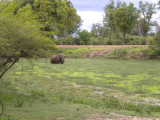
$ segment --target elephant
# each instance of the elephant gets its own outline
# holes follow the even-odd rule
[[[57,54],[59,55],[52,55],[50,59],[51,64],[63,64],[65,61],[65,59],[63,55],[61,54]]]

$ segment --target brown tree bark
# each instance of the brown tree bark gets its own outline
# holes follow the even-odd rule
[[[2,78],[5,73],[20,59],[16,57],[15,58],[13,57],[11,58],[1,58],[0,65],[0,78]]]

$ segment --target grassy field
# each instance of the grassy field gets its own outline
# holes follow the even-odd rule
[[[98,113],[104,117],[108,118],[113,117],[108,114],[112,112],[119,114],[130,115],[141,117],[153,117],[160,118],[160,75],[159,73],[160,69],[160,65],[158,60],[122,60],[100,59],[71,59],[69,57],[63,65],[59,64],[50,64],[49,59],[45,59],[33,60],[32,63],[24,59],[15,65],[0,81],[0,93],[1,91],[0,98],[4,101],[5,105],[5,113],[4,118],[8,118],[8,114],[12,120],[56,120],[56,118],[59,120],[86,120],[89,115]]]

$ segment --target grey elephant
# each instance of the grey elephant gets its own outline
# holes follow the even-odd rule
[[[59,55],[52,55],[50,59],[50,62],[53,64],[63,64],[65,61],[65,59],[63,55],[61,54],[57,54]]]

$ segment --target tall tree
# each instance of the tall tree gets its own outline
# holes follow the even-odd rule
[[[95,23],[97,24],[93,24],[91,30],[91,37],[98,38],[99,36],[101,40],[105,40],[104,39],[107,35],[107,27],[106,27],[104,22],[102,26],[100,23]]]
[[[114,16],[114,20],[116,25],[122,33],[123,37],[122,45],[123,44],[125,44],[125,37],[127,32],[131,32],[132,30],[135,26],[138,18],[139,18],[139,14],[137,9],[135,8],[133,3],[131,3],[127,6],[128,5],[124,2],[120,7],[116,9],[113,16]]]
[[[147,2],[140,1],[139,4],[139,9],[141,13],[141,17],[138,24],[139,32],[139,34],[140,32],[143,37],[144,35],[144,44],[146,44],[146,40],[145,40],[147,36],[149,31],[151,30],[151,26],[155,25],[154,22],[151,21],[151,20],[153,16],[156,12],[156,4],[151,3]]]
[[[115,9],[116,9],[114,0],[110,0],[110,3],[109,4],[105,6],[105,19],[107,27],[110,29],[109,41],[111,41],[112,34],[114,34],[114,32],[117,36],[118,39],[118,34],[115,23],[113,14],[114,14]]]
[[[114,17],[114,13],[116,9],[120,7],[122,3],[119,1],[118,1],[116,5],[114,0],[110,0],[110,3],[109,4],[105,6],[105,16],[104,20],[106,24],[105,25],[110,31],[109,37],[109,41],[111,41],[111,37],[112,39],[114,35],[116,39],[119,39],[119,32],[114,19],[116,19]]]
[[[55,0],[56,1],[42,0],[35,0],[34,5],[33,3],[34,9],[34,10],[38,16],[37,20],[38,18],[39,22],[46,24],[45,25],[45,28],[42,30],[47,31],[53,31],[56,36],[59,37],[63,37],[73,33],[79,28],[81,24],[81,20],[79,15],[77,14],[76,10],[73,6],[72,4],[67,1]]]

